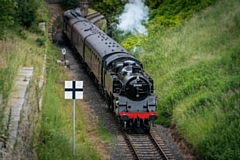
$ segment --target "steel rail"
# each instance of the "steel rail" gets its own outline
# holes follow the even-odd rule
[[[134,146],[131,141],[129,137],[125,131],[122,131],[123,135],[124,138],[129,147],[131,147],[132,150],[134,155],[135,156],[137,160],[140,160],[140,158],[137,153],[136,148],[135,150]]]
[[[154,143],[155,146],[158,146],[156,147],[161,153],[161,155],[163,155],[165,160],[169,160],[168,157],[164,152],[162,148],[155,139],[152,135],[151,133],[147,134],[149,135],[151,139]]]

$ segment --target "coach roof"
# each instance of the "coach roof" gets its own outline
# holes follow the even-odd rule
[[[111,38],[104,33],[98,32],[100,33],[94,34],[92,35],[87,38],[87,44],[96,50],[94,51],[98,53],[100,57],[103,57],[109,54],[114,53],[129,52],[125,49],[119,44]]]

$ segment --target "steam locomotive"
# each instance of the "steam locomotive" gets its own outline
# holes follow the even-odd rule
[[[153,121],[157,119],[156,105],[157,106],[156,96],[154,93],[154,86],[153,79],[148,74],[144,72],[142,63],[119,44],[88,20],[81,16],[81,13],[76,10],[68,10],[63,15],[63,31],[67,38],[72,42],[89,74],[93,76],[100,92],[103,96],[110,110],[114,112],[119,119],[123,127],[127,130],[134,127],[141,128],[149,131]]]

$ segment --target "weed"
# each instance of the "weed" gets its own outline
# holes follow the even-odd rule
[[[37,44],[41,47],[45,46],[45,38],[43,37],[41,38],[37,38],[36,40]]]

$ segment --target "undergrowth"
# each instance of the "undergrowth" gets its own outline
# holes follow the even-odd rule
[[[201,10],[204,9],[210,5],[214,4],[217,0],[203,0],[191,1],[173,0],[169,0],[167,1],[162,1],[160,5],[157,7],[151,7],[150,15],[150,19],[148,23],[146,25],[148,30],[148,34],[151,35],[155,35],[156,33],[163,32],[167,28],[171,28],[176,26],[182,23],[187,19],[188,19]],[[148,38],[143,36],[144,35],[125,35],[122,39],[122,40],[118,38],[118,36],[114,37],[123,45],[123,47],[130,51],[134,52],[137,54],[136,48],[140,47],[140,46],[144,45]],[[151,4],[150,0],[148,3]],[[151,2],[154,3],[155,4],[156,2]]]

